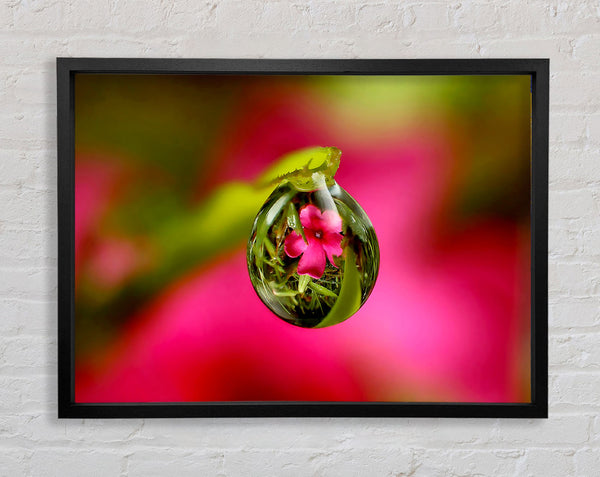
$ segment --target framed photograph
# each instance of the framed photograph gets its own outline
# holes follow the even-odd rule
[[[543,59],[416,60],[269,60],[58,58],[58,116],[59,298],[58,304],[59,418],[292,416],[367,417],[547,417],[547,238],[549,61]]]

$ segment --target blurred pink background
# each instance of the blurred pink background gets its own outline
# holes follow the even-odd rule
[[[287,401],[523,402],[530,401],[529,77],[351,78],[291,78],[115,77],[92,75],[77,79],[76,142],[76,402]],[[246,268],[245,245],[255,213],[234,205],[239,222],[218,215],[197,233],[222,185],[252,180],[282,155],[296,149],[316,145],[339,147],[343,154],[336,180],[367,211],[379,238],[381,261],[379,277],[371,297],[356,315],[340,325],[316,330],[298,328],[281,321],[262,304],[252,288]],[[214,231],[226,234],[211,253],[187,253]]]

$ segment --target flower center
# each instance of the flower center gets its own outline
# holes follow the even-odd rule
[[[319,230],[315,232],[315,237],[318,239],[322,238],[323,232]]]

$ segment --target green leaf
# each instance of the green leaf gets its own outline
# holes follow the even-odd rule
[[[295,297],[298,293],[299,292],[289,290],[285,291],[283,291],[273,290],[273,294],[280,297]]]
[[[337,199],[334,199],[337,209],[345,224],[347,224],[353,233],[357,236],[364,242],[368,241],[367,232],[364,223],[361,221],[357,220],[356,216],[348,206],[343,202]]]
[[[263,236],[263,242],[265,246],[271,257],[271,258],[275,258],[276,256],[276,251],[275,247],[272,243],[269,238],[265,236],[264,238]]]
[[[339,297],[335,293],[328,289],[322,286],[317,284],[318,283],[311,282],[309,285],[310,288],[318,294],[334,298],[335,298]]]
[[[299,278],[298,290],[300,293],[304,293],[311,280],[310,276],[306,275],[300,275]]]
[[[304,229],[301,224],[299,216],[294,204],[291,201],[288,205],[287,219],[288,225],[291,228],[297,233],[302,236],[303,240],[307,243],[307,240],[304,231]]]
[[[156,237],[157,249],[162,251],[161,261],[163,265],[162,269],[157,270],[157,274],[177,272],[212,256],[220,251],[231,247],[239,243],[249,235],[253,218],[268,195],[268,191],[257,189],[248,184],[232,182],[224,185],[213,192],[199,208],[189,214],[163,226]]]
[[[313,179],[313,174],[318,173],[326,178],[326,180],[332,180],[340,164],[341,151],[334,147],[314,147],[296,151],[283,157],[278,161],[263,174],[260,177],[256,183],[260,187],[264,187],[270,185],[276,185],[286,181],[290,182],[299,190],[308,191],[316,189]]]
[[[360,274],[356,267],[356,256],[350,248],[346,248],[346,258],[342,286],[337,300],[326,317],[314,328],[322,328],[334,325],[343,322],[355,313],[360,308],[361,302],[361,295]]]

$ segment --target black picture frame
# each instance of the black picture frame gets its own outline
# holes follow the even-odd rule
[[[547,315],[548,190],[549,63],[549,59],[420,59],[398,60],[305,60],[92,58],[57,58],[58,224],[58,418],[274,417],[456,417],[513,418],[546,418],[548,414],[548,322]],[[530,75],[532,80],[531,251],[531,403],[405,403],[373,402],[365,403],[275,402],[119,403],[94,404],[76,403],[74,397],[74,289],[75,283],[74,262],[75,153],[74,148],[74,76],[81,73],[187,74],[328,75]]]

